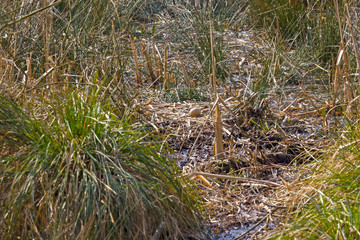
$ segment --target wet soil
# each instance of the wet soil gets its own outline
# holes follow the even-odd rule
[[[322,153],[321,147],[328,142],[328,134],[325,128],[323,119],[308,105],[306,99],[295,100],[291,97],[275,104],[270,102],[266,105],[259,107],[250,106],[244,102],[234,99],[225,100],[226,107],[222,106],[222,125],[225,155],[223,159],[219,160],[214,158],[214,118],[211,112],[213,102],[201,102],[189,101],[181,103],[156,103],[145,106],[146,110],[152,117],[150,126],[164,138],[166,143],[172,150],[174,159],[185,176],[189,175],[198,187],[198,191],[205,204],[206,213],[210,220],[209,227],[214,234],[214,239],[234,239],[234,235],[243,239],[251,238],[270,230],[279,225],[279,219],[276,210],[284,211],[286,205],[281,201],[291,190],[291,185],[307,174],[302,169],[303,164],[311,163],[312,160]],[[188,113],[193,107],[202,108],[202,114],[198,117],[189,117]],[[221,178],[224,176],[233,176],[248,179],[263,180],[258,182]],[[203,177],[192,177],[194,173],[209,173],[214,175]],[[246,233],[253,225],[258,223],[262,226]]]
[[[172,151],[172,157],[185,176],[194,181],[204,204],[209,221],[208,228],[214,239],[251,239],[270,231],[280,225],[281,217],[287,206],[282,200],[288,196],[292,185],[309,173],[302,170],[302,166],[322,154],[321,147],[329,143],[329,130],[334,123],[328,120],[331,106],[326,99],[328,90],[315,82],[304,73],[282,88],[280,93],[270,89],[265,96],[259,97],[251,91],[250,80],[255,77],[249,75],[249,71],[256,71],[262,68],[257,61],[249,56],[249,52],[265,51],[267,48],[255,42],[249,32],[228,32],[225,37],[228,43],[229,64],[235,66],[231,76],[220,84],[218,90],[222,121],[222,130],[225,153],[222,159],[215,158],[214,147],[214,127],[215,123],[214,104],[215,100],[210,97],[206,100],[200,101],[193,100],[167,101],[163,98],[151,98],[160,94],[155,89],[145,94],[144,101],[139,105],[148,127],[160,136]],[[201,116],[188,116],[192,108],[201,108]],[[173,59],[175,63],[179,58],[189,59],[185,53]],[[289,72],[289,79],[296,78]]]

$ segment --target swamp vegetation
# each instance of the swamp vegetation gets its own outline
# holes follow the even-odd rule
[[[0,239],[292,239],[360,239],[359,167],[360,153],[359,103],[360,59],[359,55],[360,29],[359,2],[350,0],[144,0],[1,0],[0,5]]]

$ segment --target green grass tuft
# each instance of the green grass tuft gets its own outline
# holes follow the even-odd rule
[[[305,206],[297,206],[298,210],[291,217],[291,221],[284,225],[284,230],[273,235],[271,239],[360,239],[360,206],[359,202],[360,198],[359,192],[360,184],[360,167],[359,169],[360,154],[359,137],[360,131],[360,127],[353,127],[345,139],[338,140],[344,144],[337,147],[328,157],[323,160],[319,160],[318,165],[312,177],[303,183],[307,186],[311,186],[312,191],[306,193],[307,203]]]
[[[25,239],[34,238],[52,239],[56,238],[115,239],[150,239],[158,229],[164,238],[175,238],[198,232],[198,221],[199,216],[197,200],[194,193],[186,182],[179,178],[176,166],[166,158],[158,153],[158,149],[155,144],[147,142],[154,139],[142,130],[129,125],[125,118],[121,120],[112,113],[111,104],[107,101],[99,101],[97,88],[93,88],[86,92],[73,91],[61,100],[60,96],[47,106],[51,113],[46,121],[33,119],[13,103],[4,98],[0,98],[0,131],[3,135],[4,144],[16,144],[16,151],[1,159],[0,198],[0,231],[2,239],[19,238]]]

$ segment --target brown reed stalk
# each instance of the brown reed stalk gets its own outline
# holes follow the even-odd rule
[[[50,12],[49,14],[48,10],[44,12],[43,17],[42,28],[43,38],[44,54],[45,72],[47,72],[50,68],[50,43],[51,23]],[[43,0],[42,2],[43,6],[41,7],[45,8],[48,5],[46,0]],[[48,78],[45,79],[48,80]]]
[[[51,68],[53,68],[54,69],[51,74],[51,81],[52,83],[56,83],[58,80],[58,75],[59,77],[58,73],[57,60],[55,56],[54,58],[50,56],[49,59],[50,64]]]
[[[136,75],[135,77],[137,85],[138,84],[142,84],[141,76],[140,71],[138,59],[137,55],[137,51],[134,44],[133,38],[132,38],[130,34],[129,37],[130,41],[133,54],[135,67]]]
[[[31,84],[31,80],[30,80],[32,76],[31,61],[31,59],[29,58],[26,59],[26,64],[27,68],[26,73],[25,86],[27,87]]]
[[[152,38],[153,54],[154,61],[155,65],[155,75],[157,79],[160,77],[161,73],[161,64],[159,60],[159,58],[157,52],[157,48],[155,44],[154,38]]]
[[[360,82],[360,62],[359,49],[358,44],[355,39],[354,34],[355,36],[353,29],[353,22],[351,21],[351,17],[348,4],[346,2],[345,6],[347,14],[347,18],[348,22],[350,36],[353,46],[353,51],[355,55],[356,63],[357,67],[358,79]],[[352,11],[353,13],[353,10]]]
[[[210,27],[210,41],[211,47],[212,69],[212,73],[210,79],[211,82],[213,87],[214,95],[214,99],[217,103],[215,107],[215,144],[214,149],[215,159],[220,160],[224,158],[225,157],[224,152],[223,140],[222,133],[222,124],[220,108],[219,104],[217,100],[219,98],[218,96],[216,82],[216,72],[215,68],[216,68],[215,62],[214,51],[213,38],[213,34],[211,20],[209,21]]]
[[[151,78],[153,83],[154,82],[155,82],[157,78],[156,77],[154,73],[151,60],[147,50],[146,47],[145,43],[142,40],[141,42],[142,48],[142,52],[145,58],[147,65],[148,70]]]
[[[338,6],[338,2],[337,0],[333,0],[336,13],[337,21],[338,21],[340,38],[341,40],[338,52],[335,68],[334,81],[334,101],[333,99],[334,106],[335,106],[337,98],[341,84],[340,80],[342,75],[340,65],[342,56],[343,56],[345,50],[344,47],[343,36],[342,32],[341,23]]]
[[[58,4],[64,0],[59,0],[57,1],[47,5],[46,6],[36,10],[26,15],[22,16],[21,16],[12,21],[8,22],[1,26],[0,27],[0,31],[15,24],[31,17],[41,12]],[[42,2],[45,3],[45,2],[46,1]],[[25,1],[24,2],[25,4]]]
[[[334,1],[335,10],[339,28],[340,38],[340,44],[336,66],[335,74],[334,93],[334,103],[335,105],[337,95],[341,85],[343,82],[343,102],[346,103],[346,113],[348,117],[352,117],[354,108],[353,103],[353,99],[355,98],[354,87],[350,74],[350,61],[346,50],[346,46],[344,42],[343,32],[342,27],[342,22],[340,16],[338,2],[339,1],[335,0]],[[342,82],[341,79],[345,79]]]
[[[353,51],[355,56],[356,64],[356,72],[358,73],[357,78],[358,76],[358,81],[360,81],[360,59],[359,52],[358,43],[355,39],[353,28],[353,22],[351,21],[351,17],[348,4],[346,2],[345,6],[347,15],[347,21],[349,28],[350,37],[353,45]],[[355,95],[357,91],[354,91],[357,89],[352,88],[350,94],[352,93],[353,94],[353,98],[351,101],[351,105],[355,108],[355,103],[353,103],[353,99],[355,99],[356,97],[356,95]],[[353,109],[349,109],[351,110],[352,113],[353,111]],[[354,84],[351,86],[354,87]],[[359,110],[359,106],[358,109],[356,110]]]
[[[29,58],[26,59],[26,66],[27,68],[26,72],[25,87],[28,87],[32,85],[33,81],[32,71],[31,64],[32,54],[31,52]]]
[[[3,56],[1,51],[0,50],[0,85],[3,86],[1,85],[6,84],[10,83],[6,80],[11,79],[13,79],[9,76],[13,76],[12,74],[13,68],[12,64],[9,64],[5,59],[5,53]]]
[[[163,75],[164,87],[167,88],[168,75],[167,68],[167,67],[168,51],[166,46],[165,45],[164,54],[164,61],[163,65],[164,71]]]
[[[15,27],[16,29],[14,35],[14,43],[13,48],[13,52],[12,54],[14,60],[17,54],[18,37],[18,25],[17,23]],[[8,76],[9,78],[7,79],[15,79],[15,68],[14,63],[9,64],[8,62],[7,64],[9,67],[9,72]],[[10,52],[9,56],[11,54]]]
[[[3,58],[2,53],[0,50],[0,85],[4,84],[3,83],[3,80],[6,74],[6,66],[7,68],[6,62]]]
[[[118,84],[121,78],[121,76],[120,71],[121,67],[119,63],[119,57],[118,57],[120,54],[118,50],[118,41],[116,35],[115,25],[114,20],[112,21],[111,22],[112,29],[111,36],[114,48],[115,54],[116,52],[116,57],[114,57],[114,62],[115,72],[114,76],[115,78],[115,82]]]
[[[63,90],[68,89],[71,75],[72,69],[72,65],[70,62],[68,66],[66,73],[67,71],[67,74],[65,80],[65,86],[64,84],[65,89]]]
[[[188,87],[191,87],[190,81],[191,82],[187,72],[184,65],[183,64],[181,60],[179,60],[179,63],[183,73],[185,82]]]

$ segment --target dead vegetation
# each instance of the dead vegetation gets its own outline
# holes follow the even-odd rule
[[[292,190],[292,185],[308,173],[301,171],[302,165],[311,161],[323,153],[321,147],[328,143],[326,135],[322,135],[323,127],[321,120],[313,121],[318,117],[308,109],[300,109],[299,104],[305,104],[307,100],[292,101],[288,100],[276,107],[263,106],[259,108],[252,107],[242,101],[230,98],[220,104],[223,118],[222,125],[225,152],[224,159],[214,159],[214,127],[212,114],[214,115],[214,103],[197,102],[175,103],[151,103],[143,107],[148,116],[148,126],[163,137],[168,147],[173,150],[173,154],[178,165],[183,170],[183,174],[196,182],[199,188],[200,195],[204,200],[211,225],[216,231],[224,231],[230,227],[254,224],[262,219],[262,223],[268,222],[272,227],[277,225],[275,214],[272,218],[274,222],[269,221],[274,209],[283,209],[287,206],[280,201]],[[192,117],[187,114],[194,107],[202,109],[202,116]],[[292,117],[295,113],[305,115],[302,117]],[[265,215],[270,217],[264,220]]]
[[[343,114],[350,120],[356,120],[358,96],[357,91],[358,79],[352,71],[354,62],[359,70],[357,50],[358,17],[354,6],[345,4],[339,9],[330,6],[340,6],[337,2],[321,1],[312,5],[278,0],[276,9],[262,9],[261,1],[248,2],[239,0],[227,1],[143,1],[92,1],[83,4],[76,0],[64,2],[58,1],[48,4],[44,1],[34,1],[27,5],[15,0],[8,9],[21,9],[21,14],[15,17],[15,11],[1,22],[0,75],[1,95],[15,103],[38,124],[44,123],[50,129],[57,124],[62,128],[68,123],[59,121],[63,104],[78,98],[79,102],[73,105],[75,110],[89,103],[93,104],[76,131],[80,131],[73,142],[82,139],[81,131],[87,134],[87,126],[93,126],[97,135],[93,137],[97,151],[104,151],[103,155],[89,158],[93,160],[105,156],[115,157],[106,149],[119,147],[109,143],[108,128],[114,128],[114,144],[121,140],[121,136],[110,118],[125,128],[140,157],[142,147],[156,150],[145,153],[162,166],[151,174],[158,174],[159,180],[151,178],[152,188],[160,190],[149,193],[157,203],[156,193],[164,199],[170,198],[164,205],[160,200],[158,208],[165,211],[153,215],[166,217],[171,224],[147,215],[147,211],[156,211],[146,199],[139,206],[140,215],[129,220],[134,228],[126,228],[121,219],[114,221],[111,210],[103,212],[116,227],[119,220],[124,232],[115,232],[117,237],[148,238],[205,237],[198,225],[201,218],[193,205],[197,201],[195,187],[199,195],[209,221],[202,221],[215,233],[243,227],[248,228],[235,239],[255,238],[283,225],[282,220],[304,200],[293,197],[301,192],[301,181],[313,173],[312,166],[326,151],[326,147],[333,144],[337,129],[344,126]],[[103,237],[107,236],[95,221],[97,212],[89,212],[90,220],[75,226],[78,236],[87,238],[92,231]],[[94,184],[101,184],[110,205],[115,204],[110,192],[113,187],[104,176],[108,174],[118,180],[104,165],[104,172]],[[46,220],[39,218],[39,224],[26,213],[32,232],[28,234],[22,227],[23,236],[51,236],[53,228],[45,234],[37,229]],[[9,156],[17,156],[19,149],[4,141],[1,154],[6,157],[1,169],[5,173]],[[339,42],[332,43],[328,38],[334,27],[333,13],[335,13]],[[185,215],[177,218],[176,203],[183,202],[181,209]],[[147,178],[143,167],[134,178],[140,180]],[[2,205],[3,221],[12,208]],[[105,136],[97,132],[98,124],[104,125]],[[189,195],[181,199],[181,184]],[[65,151],[66,160],[73,157],[71,149]],[[82,157],[82,148],[87,149],[87,143],[76,148]],[[20,226],[10,224],[6,231],[13,231]],[[101,113],[102,119],[97,119],[97,109],[107,109]],[[9,186],[8,178],[3,177],[0,183]],[[174,179],[176,186],[168,185],[166,179]],[[165,189],[155,188],[157,180]],[[106,208],[100,198],[97,206]],[[141,130],[134,139],[131,132]],[[311,19],[321,15],[321,22]],[[59,135],[53,139],[68,140]],[[73,146],[71,142],[63,141],[64,145]],[[263,11],[263,15],[256,17],[257,11]],[[266,24],[267,30],[261,29],[261,24]],[[4,128],[4,138],[10,133]],[[90,124],[86,118],[97,120]],[[68,91],[74,95],[73,99],[69,98]],[[144,219],[143,223],[136,223],[138,219]],[[102,137],[103,142],[96,140],[98,136]],[[165,170],[176,165],[177,169]],[[169,156],[166,162],[161,156]],[[28,211],[37,211],[35,206]],[[6,119],[1,119],[2,127]],[[193,227],[197,233],[191,234]],[[254,25],[257,29],[249,30]]]

